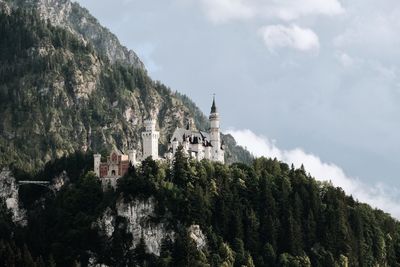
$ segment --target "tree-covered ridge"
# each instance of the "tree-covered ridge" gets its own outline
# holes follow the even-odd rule
[[[31,258],[46,261],[55,261],[58,266],[74,266],[78,261],[85,267],[89,259],[95,257],[98,262],[113,266],[322,266],[400,266],[400,224],[388,215],[356,201],[352,197],[346,196],[343,190],[326,183],[317,182],[302,169],[296,169],[276,160],[262,158],[254,160],[253,165],[235,164],[229,166],[207,161],[198,162],[187,159],[182,153],[178,153],[173,165],[161,163],[148,159],[137,169],[131,167],[128,174],[120,179],[117,190],[102,191],[98,180],[90,173],[84,174],[90,167],[90,156],[81,154],[49,163],[40,175],[49,179],[65,169],[70,172],[70,183],[66,185],[55,195],[30,187],[24,189],[21,193],[22,200],[29,209],[27,229],[19,228],[3,218],[0,226],[12,231],[0,229],[2,242],[7,242],[29,250]],[[124,218],[117,217],[116,231],[110,240],[101,235],[95,223],[107,208],[114,209],[117,201],[145,200],[151,197],[157,200],[157,213],[154,220],[164,222],[176,233],[174,243],[166,240],[159,257],[147,254],[143,241],[134,249],[129,248],[133,236],[126,232],[127,222]],[[186,228],[197,223],[207,236],[207,249],[198,250],[188,235]],[[0,252],[0,263],[5,258]]]
[[[66,29],[80,40],[84,40],[84,42],[91,43],[96,51],[106,57],[110,62],[114,63],[118,62],[124,65],[144,70],[145,68],[143,64],[134,51],[129,50],[120,43],[117,37],[106,28],[99,23],[97,19],[90,14],[88,10],[82,7],[76,2],[68,0],[0,0],[0,11],[3,10],[7,11],[11,9],[21,8],[28,9],[34,9],[38,11],[43,20],[48,21],[55,26]]]
[[[114,147],[125,149],[131,144],[140,151],[140,133],[143,127],[142,121],[149,116],[157,117],[161,134],[161,155],[165,150],[165,144],[176,126],[184,126],[187,119],[193,117],[197,126],[207,128],[207,122],[203,114],[188,98],[173,92],[162,83],[152,81],[145,71],[125,64],[111,63],[105,55],[94,49],[90,42],[85,43],[72,33],[62,28],[53,26],[49,21],[43,21],[35,9],[17,8],[7,12],[0,12],[0,166],[12,164],[25,169],[36,170],[52,159],[72,154],[78,150],[102,152],[108,151]],[[238,160],[250,161],[251,157],[248,152],[238,147],[232,147],[226,161],[231,162]],[[230,142],[231,146],[236,146],[235,142]]]

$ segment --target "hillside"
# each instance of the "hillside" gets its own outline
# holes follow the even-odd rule
[[[91,155],[80,154],[50,163],[35,179],[41,177],[63,186],[53,187],[53,191],[33,186],[20,186],[19,191],[20,202],[26,210],[26,228],[12,222],[12,215],[3,210],[0,214],[0,262],[0,266],[96,266],[319,266],[400,266],[400,223],[381,211],[376,210],[345,195],[342,189],[318,182],[308,175],[304,169],[296,169],[278,161],[262,158],[255,160],[252,165],[239,164],[227,165],[205,161],[200,162],[190,161],[179,151],[172,166],[146,160],[139,169],[131,168],[126,176],[119,180],[117,189],[110,188],[103,192],[99,181],[90,170],[92,160]]]
[[[37,170],[52,159],[72,154],[76,151],[94,151],[104,153],[114,147],[125,150],[130,144],[141,151],[140,133],[143,127],[143,120],[149,116],[157,117],[161,134],[161,154],[165,149],[165,143],[175,127],[186,125],[188,119],[193,118],[198,129],[205,129],[209,126],[206,118],[196,106],[186,97],[174,92],[159,82],[152,81],[134,52],[129,51],[120,44],[114,35],[104,28],[84,9],[69,1],[15,1],[7,0],[0,3],[0,166],[12,165],[31,171]],[[227,136],[227,162],[231,163],[237,161],[250,162],[251,158],[249,153],[236,145],[232,137]]]
[[[55,267],[196,266],[238,267],[267,266],[333,266],[400,266],[400,223],[387,214],[355,200],[330,184],[318,182],[303,169],[296,169],[276,160],[263,158],[255,159],[229,135],[223,136],[226,146],[226,165],[208,161],[192,161],[179,150],[173,162],[157,162],[148,157],[138,168],[130,167],[128,173],[119,180],[116,188],[103,188],[93,172],[93,153],[106,153],[115,147],[123,150],[132,145],[141,151],[140,135],[144,119],[150,116],[157,117],[161,136],[161,154],[173,129],[184,126],[192,118],[198,130],[209,128],[207,118],[189,98],[150,78],[138,56],[126,48],[86,10],[68,0],[0,0],[0,267]],[[22,180],[49,181],[49,186],[18,184]]]
[[[61,27],[74,35],[79,40],[86,44],[90,43],[98,53],[103,55],[112,63],[118,62],[125,65],[144,70],[144,65],[134,51],[129,50],[120,43],[116,36],[98,22],[87,10],[76,3],[69,0],[1,0],[4,9],[11,9],[22,8],[26,10],[34,9],[43,21],[48,21],[54,26]]]

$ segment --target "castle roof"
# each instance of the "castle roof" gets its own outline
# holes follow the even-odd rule
[[[173,141],[177,141],[180,143],[184,142],[188,137],[189,142],[193,144],[202,144],[207,146],[210,141],[210,135],[208,132],[200,131],[194,131],[183,128],[176,128],[172,136],[171,140]]]
[[[200,133],[205,139],[210,140],[210,134],[208,132],[200,131]]]

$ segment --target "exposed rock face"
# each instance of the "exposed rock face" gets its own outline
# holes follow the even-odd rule
[[[108,266],[103,264],[99,264],[93,263],[93,265],[90,261],[88,265],[90,267],[108,267]],[[95,259],[92,259],[93,262],[95,262]]]
[[[115,215],[111,209],[110,208],[106,208],[108,209],[103,213],[102,217],[98,219],[97,224],[98,227],[100,228],[104,235],[108,237],[109,238],[111,238],[114,232],[115,228]]]
[[[60,175],[53,178],[52,181],[50,189],[56,192],[60,191],[61,189],[65,184],[69,182],[69,178],[66,172],[67,171],[63,171]]]
[[[90,260],[89,258],[89,262],[88,267],[110,267],[107,265],[102,264],[98,264],[97,265],[96,260],[95,258],[91,258]]]
[[[26,215],[26,211],[21,208],[19,204],[18,186],[15,179],[11,173],[8,169],[3,169],[0,173],[0,198],[4,199],[6,203],[7,208],[11,210],[13,215],[13,221],[22,225],[24,227],[27,223],[25,215]]]
[[[24,0],[20,1],[11,1],[12,6],[34,7],[38,10],[43,19],[50,20],[53,25],[62,27],[67,29],[78,36],[84,41],[92,43],[95,48],[102,54],[107,56],[111,63],[119,62],[131,65],[135,68],[145,69],[144,65],[136,54],[136,53],[121,45],[117,37],[106,28],[100,25],[97,20],[86,9],[81,7],[78,3],[72,2],[69,0]]]
[[[10,14],[11,10],[11,9],[7,3],[6,3],[2,0],[0,0],[0,12],[4,12],[6,14]]]
[[[188,230],[189,235],[191,239],[195,242],[197,249],[201,250],[205,248],[206,248],[207,244],[206,236],[203,233],[199,225],[191,225]]]
[[[92,55],[90,57],[90,63],[89,67],[83,70],[78,69],[74,72],[73,77],[71,77],[73,85],[74,93],[76,100],[85,99],[83,100],[88,100],[90,96],[96,89],[98,78],[101,72],[101,64],[99,60]]]
[[[125,203],[121,200],[117,205],[117,212],[119,216],[126,218],[128,223],[128,227],[127,231],[133,235],[133,247],[136,247],[139,243],[141,238],[143,238],[149,253],[152,253],[158,256],[160,255],[161,247],[162,242],[164,238],[173,238],[173,233],[168,233],[162,223],[155,224],[150,220],[155,216],[154,211],[155,206],[154,199],[151,198],[146,201],[139,201],[137,200],[130,203]]]
[[[155,200],[150,197],[147,201],[141,201],[137,200],[126,203],[122,200],[118,201],[116,204],[116,213],[115,215],[111,209],[107,209],[99,220],[97,224],[103,233],[107,237],[111,238],[114,232],[116,226],[115,223],[115,216],[125,217],[127,224],[126,232],[132,234],[133,239],[132,248],[135,248],[139,243],[142,237],[146,246],[147,252],[159,256],[161,251],[161,247],[163,240],[167,239],[174,240],[174,232],[168,231],[163,223],[156,223],[151,220],[155,217],[154,208],[155,210]]]

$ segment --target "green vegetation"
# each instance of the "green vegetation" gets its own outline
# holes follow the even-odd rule
[[[10,14],[0,13],[0,166],[11,164],[17,179],[51,180],[65,172],[69,178],[58,193],[29,184],[20,188],[20,201],[27,210],[28,225],[24,227],[14,223],[4,203],[0,202],[0,266],[88,266],[90,258],[111,266],[328,266],[400,266],[400,224],[388,215],[356,201],[331,185],[317,182],[302,169],[296,169],[278,161],[262,158],[253,160],[248,152],[237,146],[232,136],[223,136],[227,147],[227,162],[243,162],[226,165],[205,161],[195,163],[179,152],[173,164],[158,163],[148,158],[138,169],[131,167],[127,175],[119,180],[118,188],[103,191],[99,182],[92,172],[92,152],[107,152],[111,147],[126,148],[129,141],[138,144],[142,118],[154,113],[158,116],[161,133],[161,140],[164,144],[173,129],[186,123],[182,118],[193,117],[198,128],[207,128],[207,119],[189,99],[150,79],[145,71],[117,63],[112,65],[104,55],[89,43],[84,43],[76,36],[41,19],[35,10],[15,9]],[[150,198],[156,199],[155,221],[163,222],[175,235],[174,242],[164,240],[159,258],[146,252],[145,240],[141,239],[136,249],[131,248],[133,236],[127,232],[128,222],[124,217],[115,216],[115,230],[111,238],[103,236],[96,223],[108,209],[115,213],[117,203],[121,201],[146,200]],[[187,228],[197,223],[207,237],[207,248],[199,250],[188,235]]]
[[[400,224],[382,211],[375,210],[345,195],[343,191],[328,184],[317,182],[302,169],[296,169],[276,160],[262,158],[254,160],[253,165],[235,164],[229,166],[207,161],[197,162],[188,159],[178,151],[176,159],[171,166],[148,159],[137,169],[131,167],[128,174],[120,179],[116,190],[102,191],[99,182],[91,172],[85,173],[90,167],[85,163],[73,168],[86,155],[77,155],[50,163],[42,173],[48,179],[61,173],[64,166],[68,166],[70,181],[56,195],[43,191],[39,193],[32,188],[22,191],[22,199],[30,199],[27,228],[21,228],[11,223],[9,216],[2,216],[0,222],[0,260],[2,247],[19,248],[19,255],[26,254],[27,259],[33,259],[37,266],[49,266],[50,261],[60,266],[73,266],[79,262],[85,266],[91,256],[110,266],[313,266],[400,266]],[[116,230],[110,240],[102,236],[94,224],[107,208],[114,210],[117,201],[145,200],[153,196],[157,204],[155,220],[166,222],[169,228],[176,233],[175,242],[164,241],[160,257],[147,254],[143,239],[135,249],[129,249],[133,236],[126,231],[127,223],[124,218],[117,217]],[[186,231],[191,224],[198,224],[207,236],[207,249],[198,250]]]

